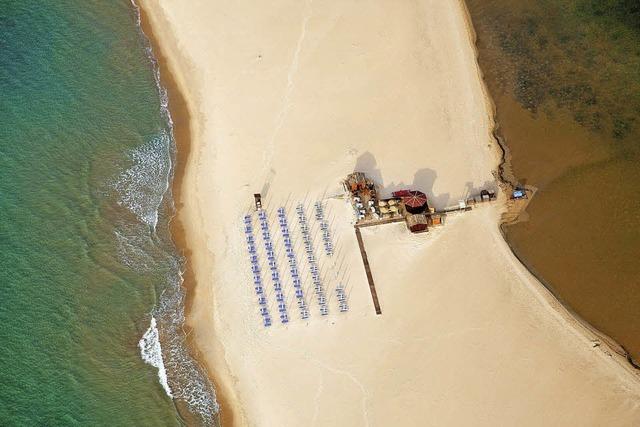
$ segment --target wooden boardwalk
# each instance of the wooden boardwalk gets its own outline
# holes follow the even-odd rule
[[[405,222],[405,218],[401,216],[399,217],[376,220],[369,220],[361,222],[355,225],[355,228],[375,226],[391,223],[400,222]]]
[[[381,314],[381,310],[376,290],[364,245],[359,226],[355,226],[355,231],[359,247],[368,281],[371,294],[377,316]],[[379,225],[377,224],[370,224],[373,225]]]

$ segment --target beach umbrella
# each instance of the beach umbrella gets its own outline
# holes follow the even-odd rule
[[[411,207],[416,208],[423,206],[427,203],[427,198],[425,194],[419,191],[410,191],[410,195],[403,198],[404,204]]]

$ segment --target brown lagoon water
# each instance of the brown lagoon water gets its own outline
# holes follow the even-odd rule
[[[513,178],[521,183],[536,186],[538,191],[527,209],[528,220],[506,227],[507,240],[517,254],[554,292],[565,303],[583,318],[624,346],[636,361],[640,362],[640,1],[630,0],[466,0],[478,38],[479,62],[497,109],[498,133],[510,151]]]

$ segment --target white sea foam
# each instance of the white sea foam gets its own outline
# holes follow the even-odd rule
[[[190,356],[185,341],[185,335],[183,331],[184,319],[184,292],[181,285],[182,277],[178,286],[165,289],[161,297],[157,311],[163,332],[167,338],[165,342],[168,355],[166,360],[171,379],[175,379],[172,383],[175,397],[187,402],[192,411],[201,415],[205,424],[212,424],[212,415],[218,412],[219,406],[215,398],[215,393],[205,373],[195,360]]]
[[[115,186],[119,196],[118,204],[128,209],[136,215],[138,219],[155,230],[158,220],[158,210],[168,189],[171,176],[171,135],[163,129],[159,134],[131,152],[132,165],[120,174],[116,181]]]
[[[202,367],[192,358],[185,343],[184,322],[184,291],[182,286],[181,259],[174,252],[171,257],[163,261],[175,263],[174,268],[170,269],[166,278],[166,286],[162,292],[149,330],[155,329],[155,336],[158,337],[158,329],[162,331],[163,345],[164,356],[160,353],[163,376],[159,374],[161,383],[170,396],[185,401],[192,412],[201,416],[202,425],[214,425],[214,416],[219,410],[214,389]],[[122,197],[122,203],[127,206],[144,222],[152,226],[155,233],[158,222],[158,210],[163,202],[172,204],[170,182],[173,177],[173,159],[175,155],[175,149],[173,133],[173,121],[168,108],[168,93],[161,83],[159,67],[151,46],[140,25],[140,11],[135,1],[131,0],[140,33],[145,40],[146,53],[153,66],[155,81],[160,101],[162,118],[168,123],[168,131],[155,143],[159,144],[148,148],[157,150],[155,155],[143,149],[134,154],[134,159],[151,167],[153,172],[142,177],[145,173],[144,167],[136,169],[135,165],[120,178],[142,178],[137,180],[130,181],[138,184],[123,187],[132,196]],[[142,205],[133,201],[133,196],[141,194],[139,190],[150,189],[153,182],[163,184],[157,187],[159,196],[139,199],[142,203],[151,202],[151,205]],[[133,241],[128,239],[127,245]]]
[[[145,273],[151,272],[157,270],[157,264],[152,256],[146,249],[152,242],[149,237],[140,228],[145,226],[139,225],[136,227],[129,225],[125,225],[114,229],[115,240],[118,247],[118,259],[120,263],[138,272]]]
[[[138,343],[140,350],[142,359],[147,363],[157,368],[159,380],[162,386],[169,397],[173,398],[173,394],[169,386],[166,371],[163,360],[161,346],[159,338],[159,332],[156,325],[156,319],[152,316],[150,326]]]

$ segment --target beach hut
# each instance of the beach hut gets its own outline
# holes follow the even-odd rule
[[[443,219],[441,215],[437,214],[432,214],[429,218],[429,225],[435,226],[444,224],[443,223]]]
[[[481,200],[482,201],[484,202],[487,201],[495,200],[496,198],[495,192],[489,191],[485,189],[483,189],[480,194]]]
[[[417,233],[424,232],[428,231],[428,220],[425,214],[415,214],[413,215],[408,215],[406,218],[406,222],[407,226],[412,233]]]

